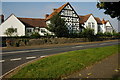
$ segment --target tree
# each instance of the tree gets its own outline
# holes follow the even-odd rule
[[[120,7],[120,1],[118,2],[98,2],[97,4],[97,8],[102,9],[106,10],[105,11],[104,13],[110,15],[112,17],[110,18],[114,18],[117,17],[119,21],[120,19],[120,10],[119,5]]]
[[[112,33],[108,32],[106,32],[105,31],[104,36],[108,37],[112,37]]]
[[[61,18],[59,14],[57,14],[53,16],[50,20],[50,24],[48,26],[48,30],[49,30],[55,34],[55,36],[60,37],[68,37],[69,33],[67,26],[66,27],[64,19]]]
[[[93,41],[95,36],[94,34],[94,30],[90,28],[85,28],[87,29],[84,29],[83,33],[82,31],[83,37],[84,37],[88,39],[89,41]]]
[[[5,32],[5,33],[7,36],[11,36],[18,31],[17,30],[16,28],[8,28]]]

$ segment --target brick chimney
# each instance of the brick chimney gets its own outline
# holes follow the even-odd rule
[[[4,21],[4,15],[2,15],[4,14],[0,15],[1,23],[5,22]]]
[[[53,11],[53,12],[58,9],[54,8]]]
[[[45,17],[46,18],[50,15],[48,14],[46,14]]]
[[[102,24],[106,24],[106,21],[104,19],[103,17]]]

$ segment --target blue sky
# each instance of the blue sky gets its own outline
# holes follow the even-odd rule
[[[14,13],[12,14],[14,14],[18,17],[25,17],[40,18],[44,18],[45,14],[49,14],[51,13],[53,8],[57,8],[61,6],[65,3],[67,2],[3,2],[2,5],[2,12],[5,16],[6,19],[10,14]],[[107,15],[106,16],[103,12],[105,11],[103,10],[98,10],[100,9],[96,8],[96,4],[98,3],[94,2],[70,2],[70,3],[72,6],[76,11],[79,15],[86,15],[92,13],[95,17],[99,17],[101,19],[103,18],[107,20],[110,20],[113,26],[117,31],[118,29],[118,23],[117,19],[113,19],[109,17],[111,16]]]

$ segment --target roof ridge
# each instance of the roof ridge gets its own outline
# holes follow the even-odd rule
[[[94,14],[91,13],[84,16],[92,15]]]
[[[46,19],[46,20],[50,19],[52,15],[58,13],[68,4],[70,3],[68,2],[62,5],[62,6],[58,8],[49,15]]]
[[[85,16],[83,15],[78,15],[81,16]]]
[[[27,19],[41,19],[45,20],[46,19],[40,18],[26,18],[22,17],[18,17],[16,18]]]

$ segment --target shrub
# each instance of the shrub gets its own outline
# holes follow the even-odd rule
[[[99,32],[95,35],[98,37],[103,37],[104,35],[104,33],[100,32]]]
[[[120,38],[120,34],[118,33],[113,33],[113,37],[117,39],[119,39]]]
[[[37,32],[36,32],[32,33],[33,34],[29,37],[32,38],[40,38],[40,34]]]
[[[106,32],[105,31],[104,36],[108,37],[112,37],[112,33],[108,32]]]
[[[48,25],[48,30],[54,33],[56,37],[68,37],[69,33],[69,31],[66,25],[65,26],[65,22],[64,19],[61,18],[59,14],[57,14],[53,16],[50,20],[51,23]]]
[[[89,41],[93,41],[95,37],[94,32],[94,30],[89,28],[88,28],[84,29],[84,31],[82,33],[83,37],[88,39]]]
[[[8,28],[5,32],[4,34],[8,35],[6,36],[11,36],[15,33],[17,33],[17,29],[15,28]]]

